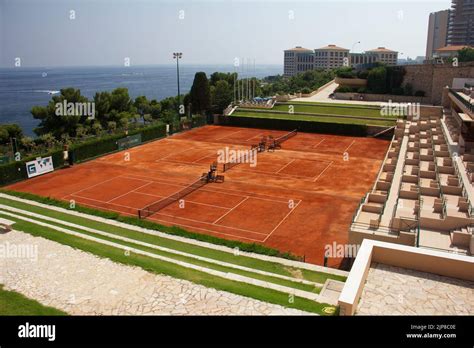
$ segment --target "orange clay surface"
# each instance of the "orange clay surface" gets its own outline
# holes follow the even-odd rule
[[[180,207],[177,201],[147,219],[165,225],[176,225],[191,231],[224,238],[257,243],[305,257],[306,262],[322,264],[326,244],[347,243],[349,224],[361,198],[372,186],[389,145],[388,141],[378,139],[305,133],[300,133],[283,143],[279,151],[258,153],[256,167],[241,163],[224,173],[219,163],[220,174],[225,175],[225,183],[210,183],[183,198],[184,207]],[[217,126],[205,126],[127,150],[108,155],[85,163],[11,185],[8,189],[32,193],[68,201],[73,200],[82,205],[137,216],[137,210],[175,193],[198,179],[217,158],[217,151],[226,149],[248,149],[265,135],[271,135],[276,138],[287,133],[283,131]],[[337,267],[341,260],[329,258],[328,266]]]

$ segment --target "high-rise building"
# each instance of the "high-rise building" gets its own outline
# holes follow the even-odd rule
[[[350,65],[349,54],[349,50],[344,48],[339,47],[332,44],[327,46],[314,50],[315,57],[314,58],[314,68],[335,68]]]
[[[447,40],[447,45],[465,45],[474,46],[474,0],[452,0],[452,6],[449,14]]]
[[[293,76],[304,71],[313,70],[314,66],[314,50],[304,48],[300,46],[296,46],[295,48],[289,49],[284,51],[284,76]]]
[[[447,36],[448,28],[449,10],[437,11],[439,12],[430,13],[429,17],[428,30],[427,42],[426,51],[426,59],[431,59],[433,56],[436,50],[446,45]]]

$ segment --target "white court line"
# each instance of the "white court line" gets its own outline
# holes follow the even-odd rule
[[[261,136],[259,137],[263,136],[264,133],[260,133],[256,135],[255,135],[250,138],[249,138],[246,140],[244,141],[248,141],[253,140],[251,139]]]
[[[118,199],[131,193],[136,191],[137,190],[146,186],[147,186],[152,183],[152,181],[148,181],[147,183],[138,187],[123,194],[111,199],[105,203],[109,203],[114,200]]]
[[[191,149],[192,149],[194,148],[191,147],[187,148],[181,151],[177,151],[170,154],[164,157],[160,158],[154,161],[157,162],[161,160],[165,159],[171,156],[182,153]]]
[[[277,174],[282,170],[284,169],[296,160],[297,159],[292,159],[290,162],[285,165],[280,169],[276,172],[274,173]]]
[[[322,175],[333,163],[333,161],[331,161],[326,167],[313,181],[314,182],[316,182]]]
[[[204,186],[204,187],[199,189],[199,190],[218,193],[226,195],[230,195],[240,197],[244,197],[248,196],[251,198],[259,199],[282,203],[286,203],[286,201],[281,201],[282,198],[276,196],[272,196],[265,194],[252,192],[249,195],[247,191],[246,194],[241,194],[245,191],[227,188],[221,189],[226,191],[217,190],[213,190],[209,189],[209,186]],[[136,174],[125,174],[131,176],[136,176],[144,178],[151,179],[156,183],[163,184],[163,183],[172,186],[177,186],[181,187],[189,185],[189,183],[175,184],[162,179],[157,180],[149,176],[140,175]],[[247,182],[232,179],[233,182],[245,183]],[[258,186],[273,187],[267,185],[257,184],[253,184]],[[269,199],[260,197],[258,196],[263,196],[272,198],[274,199]],[[238,192],[239,194],[227,192],[229,191]],[[251,194],[258,195],[253,197]],[[304,192],[312,192],[310,191],[301,191]]]
[[[343,151],[343,155],[346,151],[347,152],[348,149],[354,144],[356,140],[353,140],[349,146]]]
[[[110,179],[105,180],[101,182],[87,187],[78,191],[76,191],[70,194],[74,194],[79,193],[86,190],[90,189],[99,185],[101,185],[105,183],[122,177],[123,176],[119,175]],[[128,178],[130,179],[138,181],[145,181],[145,180],[133,178]]]
[[[210,154],[205,156],[199,158],[199,159],[193,161],[192,163],[195,163],[199,161],[208,157],[210,157],[214,155],[214,154]],[[215,155],[216,155],[217,158],[217,152]]]
[[[240,132],[242,132],[242,130],[238,130],[240,131],[233,132],[222,137],[214,139],[215,141],[219,141],[219,140],[227,138],[234,134],[236,134]]]
[[[296,206],[289,211],[286,215],[280,222],[267,236],[264,240],[264,242],[268,239],[277,228],[283,223],[294,210],[298,207],[301,202],[302,201],[298,202]]]
[[[319,143],[312,147],[314,149],[318,146],[324,141],[327,139],[325,138],[323,138]]]
[[[207,229],[184,224],[180,223],[172,222],[165,220],[152,217],[148,220],[161,222],[167,224],[172,224],[178,226],[187,228],[193,230],[200,230],[208,232],[215,234],[229,236],[235,238],[239,238],[249,240],[255,242],[262,242],[265,240],[263,239],[255,239],[234,234],[226,233]]]
[[[186,199],[186,202],[194,203],[195,204],[208,206],[217,208],[226,209],[230,209],[232,208],[220,206],[206,203],[198,202]],[[137,193],[149,196],[160,198],[165,198],[165,196],[162,196],[151,194],[140,192],[135,192]],[[195,192],[197,192],[196,190]]]
[[[86,199],[92,201],[94,201],[103,204],[109,204],[117,206],[122,207],[129,209],[137,210],[137,208],[132,207],[119,204],[115,203],[110,203],[103,201],[87,197],[86,197],[79,195],[75,194],[71,194],[71,196],[74,196],[79,198]],[[101,209],[109,209],[107,208],[101,207],[103,208]]]
[[[206,222],[189,218],[181,217],[175,215],[165,214],[160,211],[156,213],[151,216],[157,215],[161,215],[169,217],[176,219],[188,220],[189,221],[212,226],[221,227],[234,230],[241,231],[249,233],[261,235],[265,235],[266,236],[267,234],[259,232],[244,229],[235,227],[232,227],[224,225],[213,225],[213,223]]]
[[[223,215],[213,222],[212,224],[215,224],[226,216],[239,206],[243,203],[248,200],[249,197],[247,197],[244,199]]]

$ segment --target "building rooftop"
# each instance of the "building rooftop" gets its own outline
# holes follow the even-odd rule
[[[305,52],[312,52],[313,50],[301,47],[302,46],[296,46],[296,47],[289,49],[288,49],[284,51],[288,51]]]
[[[397,53],[397,51],[395,51],[388,49],[384,47],[378,47],[378,48],[366,51],[369,52],[382,52],[393,53]]]
[[[446,46],[439,48],[434,51],[439,52],[449,52],[458,51],[464,48],[472,48],[471,46],[465,45],[449,45],[447,46]]]
[[[339,50],[349,51],[348,49],[337,46],[333,44],[330,44],[324,47],[319,48],[316,50],[336,50],[341,51]]]

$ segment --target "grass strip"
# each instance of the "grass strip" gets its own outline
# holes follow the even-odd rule
[[[67,315],[67,313],[55,308],[43,305],[35,300],[30,299],[19,293],[14,291],[5,290],[3,285],[0,284],[0,315],[5,316],[60,316]]]
[[[71,209],[69,202],[62,201],[49,197],[45,197],[29,193],[4,189],[0,189],[0,192],[6,194],[34,201],[48,205],[59,207],[69,210],[73,210],[83,213],[108,219],[114,220],[128,224],[173,235],[196,240],[213,244],[225,246],[231,248],[237,248],[242,251],[271,256],[279,257],[291,260],[302,261],[302,257],[296,256],[288,252],[284,252],[255,243],[248,243],[237,241],[224,239],[217,237],[187,231],[177,226],[166,226],[147,220],[140,219],[136,217],[123,216],[118,213],[114,212],[96,209],[83,206],[76,204],[74,209]]]
[[[335,307],[328,304],[320,303],[307,299],[277,291],[249,284],[234,281],[219,277],[161,260],[157,260],[147,256],[130,253],[126,253],[122,250],[90,240],[58,232],[52,229],[20,220],[15,225],[15,229],[36,236],[41,237],[87,252],[94,254],[100,257],[107,258],[122,264],[141,267],[145,270],[158,274],[165,274],[176,278],[188,280],[194,283],[202,285],[206,287],[213,288],[271,303],[315,313],[322,315],[328,315],[327,311],[327,307],[334,309]],[[12,217],[7,218],[14,220]]]
[[[366,125],[389,126],[395,125],[395,119],[386,121],[376,120],[368,120],[353,118],[332,117],[330,116],[326,117],[320,116],[300,115],[296,114],[289,114],[267,113],[263,113],[247,111],[240,111],[236,110],[230,117],[234,116],[241,117],[247,117],[269,119],[278,119],[298,121],[306,121],[328,123],[343,124]]]
[[[272,283],[313,293],[319,293],[322,288],[307,284],[301,283],[275,277],[260,274],[244,270],[237,269],[196,259],[189,256],[179,255],[169,252],[118,239],[64,225],[44,219],[39,219],[35,217],[30,217],[25,214],[15,213],[18,217],[22,216],[55,226],[64,228],[76,232],[125,246],[158,255],[185,262],[199,266],[227,273],[232,273]],[[10,217],[12,219],[16,221],[25,221],[23,220]]]
[[[35,213],[105,232],[151,244],[192,254],[259,270],[286,276],[308,280],[314,282],[323,284],[328,278],[342,281],[346,281],[346,277],[283,265],[275,262],[267,261],[241,255],[235,255],[231,253],[203,247],[141,232],[135,231],[85,218],[56,211],[21,202],[0,197],[0,203]],[[51,223],[47,219],[45,222]],[[66,229],[71,227],[64,226]]]

